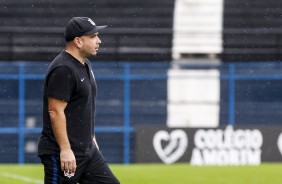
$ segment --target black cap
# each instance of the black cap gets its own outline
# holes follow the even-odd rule
[[[73,17],[68,23],[66,26],[65,33],[65,39],[67,42],[72,40],[76,37],[79,37],[85,35],[89,35],[95,33],[104,28],[108,26],[105,25],[101,26],[96,26],[96,24],[90,18],[86,17]]]

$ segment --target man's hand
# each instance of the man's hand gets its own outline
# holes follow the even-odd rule
[[[76,170],[77,164],[76,166],[76,161],[73,151],[69,148],[65,148],[67,149],[62,149],[60,152],[61,169],[63,171],[70,174],[74,174]]]

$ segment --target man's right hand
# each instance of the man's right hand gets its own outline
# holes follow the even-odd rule
[[[76,161],[73,151],[69,148],[65,148],[67,149],[62,149],[60,152],[61,169],[63,171],[70,174],[75,173],[77,165],[76,166]]]

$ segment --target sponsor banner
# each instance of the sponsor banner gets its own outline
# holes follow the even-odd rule
[[[139,126],[137,129],[137,154],[136,161],[144,163],[151,162],[162,162],[166,164],[171,164],[177,162],[186,162],[195,165],[259,165],[263,162],[282,162],[282,126],[271,126],[267,127],[261,126],[248,127],[244,126],[231,126],[215,128],[181,128],[173,129],[165,127],[156,127],[147,125],[149,126]]]

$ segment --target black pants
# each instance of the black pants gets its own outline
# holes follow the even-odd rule
[[[44,166],[44,170],[45,174],[44,183],[47,184],[78,184],[76,183],[83,184],[119,184],[118,179],[114,176],[109,167],[107,163],[99,151],[95,148],[92,152],[90,156],[76,157],[77,168],[75,174],[71,178],[66,177],[60,167],[60,159],[58,155],[45,155],[40,157],[41,161]]]

